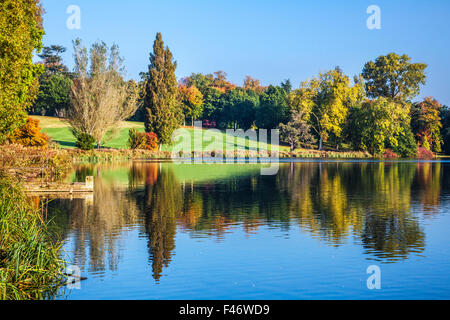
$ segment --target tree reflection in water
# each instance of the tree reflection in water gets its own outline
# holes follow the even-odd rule
[[[87,261],[92,271],[100,271],[106,268],[114,270],[120,257],[117,243],[128,227],[135,226],[144,232],[147,238],[150,262],[154,279],[158,282],[174,256],[176,230],[190,233],[192,237],[212,238],[223,242],[235,228],[242,228],[250,237],[263,227],[281,228],[288,236],[293,226],[300,226],[301,232],[307,233],[331,246],[340,246],[351,240],[364,248],[367,258],[388,262],[395,262],[424,251],[425,237],[417,211],[431,216],[438,213],[442,188],[448,188],[449,168],[440,163],[395,163],[373,162],[363,163],[335,162],[283,163],[277,176],[260,176],[258,170],[251,170],[219,179],[207,180],[198,180],[194,170],[201,172],[207,165],[198,165],[192,168],[192,177],[179,178],[180,172],[185,171],[184,167],[166,163],[135,163],[118,167],[98,166],[79,168],[78,174],[80,180],[87,174],[95,174],[95,191],[93,203],[87,200],[61,200],[51,204],[58,229],[64,238],[70,234],[74,237],[76,262],[83,266]],[[227,165],[216,165],[213,170],[225,170]]]

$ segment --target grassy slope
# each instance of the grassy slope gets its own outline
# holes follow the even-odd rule
[[[57,118],[52,117],[32,116],[34,118],[40,120],[40,126],[43,132],[50,136],[54,141],[58,143],[64,148],[74,148],[76,139],[71,132],[67,123]],[[139,132],[144,132],[144,124],[141,122],[132,122],[129,121],[120,123],[116,133],[104,144],[104,147],[122,149],[127,149],[128,132],[130,128],[136,128]],[[235,144],[241,146],[248,145],[248,140],[241,138],[237,138]],[[221,137],[225,143],[227,136],[224,132]],[[187,128],[192,137],[194,129],[190,128]],[[288,151],[288,147],[281,146],[280,150]],[[194,134],[194,145],[199,139]],[[203,147],[205,147],[209,144],[203,140]],[[163,146],[162,150],[169,150],[168,146]]]

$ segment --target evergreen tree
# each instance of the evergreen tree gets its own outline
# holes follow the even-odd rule
[[[168,47],[164,47],[164,43],[162,39],[161,33],[157,33],[153,48],[153,53],[150,54],[150,62],[148,76],[145,88],[145,92],[144,105],[146,110],[145,127],[147,132],[154,132],[157,136],[160,143],[170,143],[173,131],[181,125],[182,121],[182,111],[178,96],[177,82],[175,72],[177,65],[173,60],[172,54]]]
[[[280,84],[280,85],[286,92],[288,95],[292,90],[292,85],[290,79],[286,79],[285,81]]]

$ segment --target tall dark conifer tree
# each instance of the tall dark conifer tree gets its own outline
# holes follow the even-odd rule
[[[160,143],[170,143],[173,131],[181,125],[182,119],[182,114],[181,105],[178,99],[177,82],[175,72],[177,64],[173,60],[173,56],[168,47],[164,47],[164,43],[162,39],[161,33],[157,33],[153,48],[153,53],[150,54],[150,62],[148,76],[145,87],[145,92],[144,105],[146,110],[145,127],[147,132],[154,132],[158,137]]]

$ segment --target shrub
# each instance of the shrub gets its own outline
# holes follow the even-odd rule
[[[135,129],[133,128],[129,130],[128,147],[133,150],[138,149],[145,149],[145,147],[147,143],[147,139],[145,133],[140,133]]]
[[[389,149],[385,149],[384,152],[383,157],[386,159],[395,159],[399,158],[399,155],[394,152],[393,150]]]
[[[158,139],[156,134],[152,132],[148,133],[145,133],[144,135],[146,140],[145,149],[154,151],[158,149]]]
[[[77,132],[76,131],[75,136],[77,140],[76,143],[76,147],[83,150],[90,150],[94,149],[95,139],[94,137],[93,137],[89,134],[81,132]]]
[[[29,147],[47,147],[49,138],[46,134],[42,133],[39,124],[39,120],[28,117],[27,122],[14,131],[14,132],[9,138],[10,143],[14,143]]]
[[[434,153],[430,150],[423,147],[421,147],[418,149],[417,156],[418,159],[427,160],[433,159],[435,157]]]

